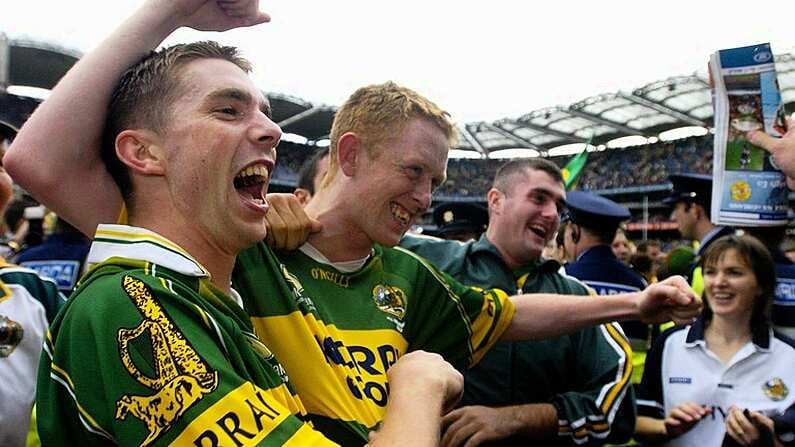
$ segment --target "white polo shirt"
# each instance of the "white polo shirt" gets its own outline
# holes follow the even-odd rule
[[[769,416],[780,414],[795,402],[795,351],[792,341],[778,336],[769,328],[752,335],[752,340],[740,349],[728,363],[723,364],[716,355],[708,350],[705,342],[703,321],[699,319],[691,326],[674,328],[662,334],[647,355],[644,375],[637,394],[638,415],[662,419],[677,405],[689,401],[712,408],[712,414],[707,416],[686,433],[667,442],[664,446],[720,446],[725,434],[725,420],[732,405],[760,412]]]

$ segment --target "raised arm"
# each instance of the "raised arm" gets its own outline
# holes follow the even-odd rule
[[[92,51],[81,59],[60,81],[46,101],[40,105],[20,131],[3,159],[3,165],[16,181],[37,199],[91,238],[99,222],[115,222],[121,209],[121,194],[101,161],[100,147],[106,112],[112,92],[125,70],[158,46],[170,33],[181,26],[218,31],[265,22],[270,18],[258,10],[258,0],[148,0],[138,10]]]
[[[575,295],[533,294],[512,297],[516,310],[512,322],[502,336],[502,340],[520,340],[545,338],[567,334],[583,328],[614,321],[639,320],[649,323],[660,323],[672,321],[678,324],[690,323],[700,312],[702,303],[683,278],[676,276],[651,285],[641,292],[595,297],[590,299]]]

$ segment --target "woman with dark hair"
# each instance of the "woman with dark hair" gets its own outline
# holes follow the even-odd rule
[[[762,243],[750,236],[725,236],[712,243],[699,260],[703,271],[705,304],[701,317],[692,326],[672,328],[661,335],[647,355],[646,367],[638,394],[638,415],[636,437],[645,441],[670,446],[720,446],[727,432],[738,445],[755,445],[773,430],[773,417],[781,414],[795,403],[795,393],[790,393],[787,387],[795,385],[795,348],[792,341],[773,332],[770,327],[769,309],[776,283],[774,263],[769,253]]]

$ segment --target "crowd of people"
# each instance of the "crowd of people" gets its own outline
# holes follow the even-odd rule
[[[445,445],[607,445],[639,441],[675,445],[735,443],[748,446],[793,444],[795,394],[791,395],[793,342],[774,331],[768,309],[771,303],[789,299],[781,285],[789,266],[771,253],[777,234],[760,233],[767,243],[708,224],[708,178],[674,175],[670,203],[682,235],[701,244],[676,273],[671,262],[662,263],[664,275],[651,267],[644,278],[633,270],[631,242],[616,240],[627,209],[590,192],[566,192],[559,165],[544,159],[518,159],[497,166],[484,191],[488,224],[479,238],[463,242],[409,234],[413,223],[431,206],[433,191],[445,183],[448,152],[458,138],[448,113],[419,93],[391,82],[359,87],[336,112],[327,153],[288,155],[298,185],[295,194],[267,194],[277,169],[276,150],[282,132],[271,118],[270,105],[248,76],[251,66],[234,48],[209,41],[154,48],[181,26],[217,32],[269,22],[256,0],[149,0],[71,69],[20,130],[2,160],[14,181],[92,240],[82,275],[66,299],[55,282],[31,269],[0,267],[0,376],[7,385],[0,389],[0,444],[95,445]],[[717,362],[721,373],[704,387],[699,371],[671,369],[671,360],[690,355],[686,367],[697,368],[696,360]],[[795,146],[795,129],[783,142],[752,136],[774,152],[784,169],[795,169],[780,145]],[[10,202],[11,178],[0,169],[0,209]],[[639,251],[655,263],[667,256],[649,242]],[[452,229],[457,209],[440,212],[440,229]],[[632,375],[640,352],[650,359],[640,378]],[[41,244],[67,243],[64,226]],[[560,261],[542,254],[552,241],[559,242]],[[704,389],[695,396],[676,386],[694,384]],[[483,219],[472,219],[476,230],[483,231]],[[673,327],[657,336],[660,324]]]
[[[622,148],[590,153],[588,161],[578,179],[578,188],[584,190],[594,190],[617,189],[638,186],[666,184],[669,175],[681,172],[710,173],[712,169],[712,135],[685,138],[670,142],[661,142],[635,147]],[[433,195],[440,200],[473,199],[482,199],[491,186],[491,180],[505,160],[488,158],[482,159],[454,158],[448,161],[447,180]],[[290,153],[283,165],[281,156],[274,177],[275,181],[295,185],[301,165],[315,149],[302,145],[287,143]],[[571,157],[554,157],[550,159],[562,168]]]

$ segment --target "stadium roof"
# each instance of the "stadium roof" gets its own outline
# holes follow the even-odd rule
[[[491,122],[466,123],[460,127],[462,137],[457,148],[481,156],[487,156],[495,151],[507,149],[527,149],[535,151],[542,156],[550,156],[550,149],[573,143],[586,143],[590,138],[593,145],[604,144],[615,139],[628,136],[655,137],[663,131],[689,126],[709,127],[712,123],[712,109],[708,81],[698,74],[687,76],[678,76],[650,83],[632,90],[596,95],[567,106],[548,107],[530,112],[517,118],[506,118]],[[80,57],[79,53],[48,44],[19,40],[8,40],[0,33],[0,90],[9,85],[28,86],[51,89],[60,78]],[[316,104],[291,96],[270,92],[269,96],[274,113],[274,119],[285,132],[302,136],[311,145],[327,139],[336,107]],[[790,112],[795,105],[795,56],[791,54],[776,55],[776,64],[783,101]]]

